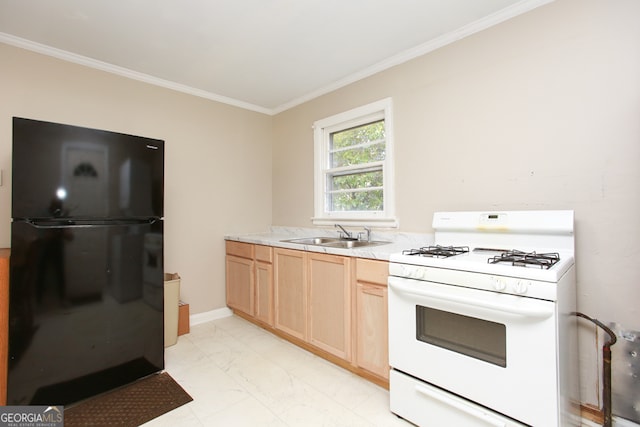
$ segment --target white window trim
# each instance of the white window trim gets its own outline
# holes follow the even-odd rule
[[[314,135],[314,215],[312,219],[313,225],[332,225],[338,222],[351,225],[395,228],[398,227],[398,221],[395,215],[395,204],[394,157],[392,103],[391,98],[386,98],[381,100],[329,117],[317,121],[313,123]],[[328,148],[330,133],[374,121],[385,119],[385,131],[386,137],[385,146],[386,154],[383,166],[384,208],[381,212],[358,211],[348,212],[326,212],[325,207],[325,168],[327,164]]]

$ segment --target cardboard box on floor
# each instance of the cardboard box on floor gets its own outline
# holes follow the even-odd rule
[[[180,300],[178,310],[178,336],[188,334],[190,330],[189,311],[189,304],[188,304]]]

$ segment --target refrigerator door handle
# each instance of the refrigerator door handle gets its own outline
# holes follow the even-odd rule
[[[146,218],[148,219],[132,220],[111,220],[107,221],[101,220],[27,220],[23,221],[37,229],[52,229],[59,228],[82,227],[100,226],[119,225],[149,225],[153,224],[159,220],[159,218]]]

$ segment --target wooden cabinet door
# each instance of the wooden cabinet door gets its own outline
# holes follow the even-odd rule
[[[314,345],[345,360],[350,361],[351,355],[351,326],[350,307],[351,301],[350,292],[351,258],[324,254],[309,253],[309,342]]]
[[[388,332],[387,309],[387,287],[359,282],[356,285],[356,365],[386,379],[389,379],[388,352]]]
[[[253,316],[254,312],[254,264],[253,260],[230,255],[226,255],[226,283],[227,305],[232,308]]]
[[[271,264],[259,261],[255,261],[255,318],[271,326],[274,326],[273,313],[273,268]]]
[[[307,330],[307,319],[306,262],[307,254],[303,251],[275,248],[274,253],[274,300],[275,310],[274,327],[295,337],[306,340]]]
[[[356,262],[355,311],[355,365],[388,380],[389,376],[388,355],[388,322],[387,299],[388,262],[376,260],[358,258]]]

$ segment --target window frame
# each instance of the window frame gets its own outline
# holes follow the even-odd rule
[[[339,222],[353,225],[387,227],[398,227],[398,222],[395,213],[394,159],[392,101],[390,97],[316,121],[313,125],[314,133],[314,215],[312,219],[313,225],[332,225]],[[327,177],[327,171],[333,168],[329,167],[331,139],[331,134],[373,122],[384,119],[385,125],[385,160],[368,163],[366,165],[381,164],[383,177],[383,209],[379,211],[330,211],[326,209]],[[364,166],[362,170],[368,169]]]

